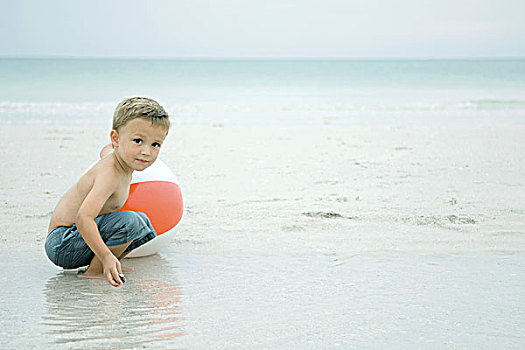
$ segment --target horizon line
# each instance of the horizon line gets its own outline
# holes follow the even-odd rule
[[[435,57],[405,57],[401,56],[379,57],[233,57],[207,57],[191,56],[185,57],[181,56],[177,57],[141,57],[107,56],[109,57],[99,56],[32,56],[0,55],[0,59],[4,60],[6,59],[47,60],[59,59],[70,60],[155,60],[160,61],[164,60],[177,61],[385,61],[389,60],[393,61],[400,60],[406,61],[415,60],[421,61],[454,60],[520,60],[525,59],[525,56],[457,56]]]

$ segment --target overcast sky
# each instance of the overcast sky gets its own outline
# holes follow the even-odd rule
[[[525,57],[525,0],[263,0],[151,0],[147,1],[99,0],[84,1],[76,0],[0,0],[0,57],[104,57],[157,58],[431,58],[454,57]]]

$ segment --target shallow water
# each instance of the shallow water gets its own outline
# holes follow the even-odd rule
[[[523,272],[525,268],[525,253],[507,254],[484,253],[473,256],[389,254],[364,253],[346,257],[297,251],[284,254],[256,247],[234,252],[221,251],[212,245],[196,245],[190,242],[175,242],[162,253],[151,257],[125,260],[123,265],[128,268],[126,285],[115,289],[103,281],[79,279],[52,266],[40,252],[2,251],[0,282],[3,286],[0,313],[0,347],[4,349],[37,348],[156,348],[297,348],[310,349],[333,348],[382,348],[386,346],[407,348],[521,348],[525,343],[523,332],[525,321]]]
[[[110,288],[106,281],[98,280],[85,280],[77,278],[74,271],[63,271],[51,265],[41,253],[31,257],[27,252],[2,255],[5,260],[0,264],[5,271],[2,275],[2,285],[11,287],[4,287],[3,294],[1,348],[51,348],[57,346],[68,348],[133,348],[157,342],[166,342],[182,335],[180,308],[181,292],[174,269],[168,260],[158,255],[138,260],[127,260],[125,265],[134,270],[129,274],[137,277],[128,280],[124,288]],[[16,277],[7,273],[10,268],[18,273]]]

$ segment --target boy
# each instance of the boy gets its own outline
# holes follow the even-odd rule
[[[78,277],[106,279],[113,286],[121,286],[124,281],[124,277],[119,260],[132,250],[156,237],[156,234],[148,218],[143,213],[127,211],[119,212],[128,197],[130,183],[133,171],[142,171],[155,162],[170,125],[169,118],[163,107],[153,100],[145,97],[127,98],[117,106],[113,118],[113,127],[110,133],[111,144],[105,147],[101,152],[101,159],[85,172],[76,183],[62,197],[55,208],[51,218],[45,245],[46,254],[53,263],[67,269],[71,269],[89,265],[87,270]]]

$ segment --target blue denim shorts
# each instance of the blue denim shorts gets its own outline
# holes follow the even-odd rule
[[[156,237],[157,235],[148,218],[144,213],[129,211],[122,211],[99,216],[94,220],[97,225],[101,236],[107,246],[115,246],[127,243],[132,242],[124,252],[129,252],[146,243]],[[89,265],[94,256],[94,254],[82,237],[76,226],[76,225],[67,227],[63,226],[57,227],[50,232],[46,238],[45,249],[48,258],[56,265],[68,269],[73,269]]]

